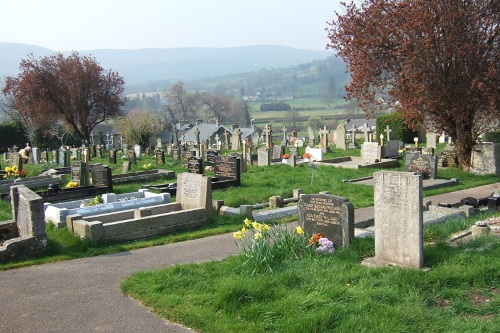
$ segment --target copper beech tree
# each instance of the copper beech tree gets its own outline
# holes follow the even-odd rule
[[[22,60],[20,66],[20,74],[16,77],[7,77],[2,91],[4,95],[12,95],[14,99],[13,107],[39,129],[60,121],[72,133],[82,141],[88,140],[91,132],[96,125],[109,118],[120,115],[125,101],[123,96],[124,86],[124,80],[116,72],[105,71],[93,57],[82,56],[75,52],[65,58],[61,53],[35,59],[32,54],[26,59]]]
[[[328,24],[327,29],[330,41],[327,47],[337,51],[347,64],[351,74],[351,82],[346,88],[348,99],[354,98],[368,114],[373,113],[377,107],[392,107],[404,116],[405,122],[415,130],[423,125],[429,130],[444,131],[453,138],[461,167],[465,170],[469,169],[472,149],[479,136],[500,121],[500,63],[500,2],[496,0],[365,0],[359,5],[342,3],[345,10],[343,14],[336,13],[336,19]]]

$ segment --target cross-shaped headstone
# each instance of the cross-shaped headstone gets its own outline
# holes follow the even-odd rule
[[[216,146],[217,144],[218,146],[220,139],[218,133],[215,135]]]
[[[327,126],[323,126],[325,127],[319,131],[321,137],[323,137],[323,143],[324,143],[322,147],[323,152],[326,152],[326,150],[328,146],[328,141],[329,129],[328,131]]]
[[[226,147],[227,149],[229,145],[228,134],[227,130],[226,129],[223,134],[225,138]]]
[[[370,135],[369,137],[370,129],[367,123],[364,123],[364,127],[363,130],[365,138],[365,142],[371,142],[371,137]]]
[[[272,129],[270,125],[271,124],[266,124],[266,125],[263,132],[266,137],[266,145],[268,149],[272,148]]]
[[[351,130],[350,129],[351,135],[351,139],[350,148],[355,148],[357,145],[355,136],[356,130],[356,128],[354,124],[353,123]]]
[[[387,138],[386,136],[386,141],[390,141],[390,134],[392,131],[392,129],[390,129],[389,125],[387,125],[385,130],[383,131],[386,132]]]
[[[285,125],[282,130],[283,132],[283,140],[286,140],[287,129]]]

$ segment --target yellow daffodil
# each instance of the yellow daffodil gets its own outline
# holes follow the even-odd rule
[[[264,227],[265,231],[269,231],[270,228],[268,224],[265,224]]]
[[[236,239],[242,239],[243,237],[243,233],[240,231],[235,232],[233,234],[233,238]]]
[[[252,226],[255,230],[256,229],[258,228],[260,224],[259,223],[254,221],[253,223],[252,221]]]
[[[251,222],[247,217],[244,221],[244,223],[247,227],[250,226]]]
[[[303,229],[299,226],[297,226],[296,229],[297,234],[302,235],[304,233]]]
[[[246,233],[246,229],[244,226],[241,230],[241,231],[243,234]]]
[[[257,240],[263,238],[262,233],[259,232],[254,234],[254,238]]]

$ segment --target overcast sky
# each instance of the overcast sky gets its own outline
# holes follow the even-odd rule
[[[324,50],[328,41],[325,30],[326,22],[335,18],[335,11],[341,11],[340,0],[143,0],[11,0],[0,2],[0,42],[31,44],[57,51],[104,49],[176,48],[181,47],[228,47],[254,45],[282,45],[302,49]]]

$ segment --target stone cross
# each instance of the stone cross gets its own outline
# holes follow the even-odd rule
[[[218,133],[215,135],[215,138],[216,146],[220,145],[219,144],[220,139]]]
[[[285,142],[286,139],[287,129],[285,125],[282,130],[283,130],[283,139]]]
[[[355,137],[356,129],[355,125],[353,123],[351,130],[350,129],[351,135],[351,144],[350,146],[352,147],[356,147],[356,141]]]
[[[321,137],[322,136],[324,138],[324,142],[322,149],[325,153],[328,146],[328,139],[329,131],[326,126],[323,127],[325,128],[319,131]]]
[[[177,147],[178,145],[178,131],[177,126],[174,125],[174,147]]]
[[[226,148],[230,147],[229,146],[228,133],[226,129],[223,134],[225,138]]]
[[[270,149],[271,147],[272,149],[272,129],[270,124],[266,124],[266,125],[263,132],[266,137],[266,147]]]
[[[386,132],[387,136],[386,141],[390,141],[390,134],[392,131],[392,129],[390,129],[389,125],[387,125],[385,130],[383,131]]]
[[[364,123],[364,126],[363,130],[365,138],[365,142],[371,142],[372,140],[371,141],[371,136],[369,135],[370,131],[369,127],[367,123]]]

